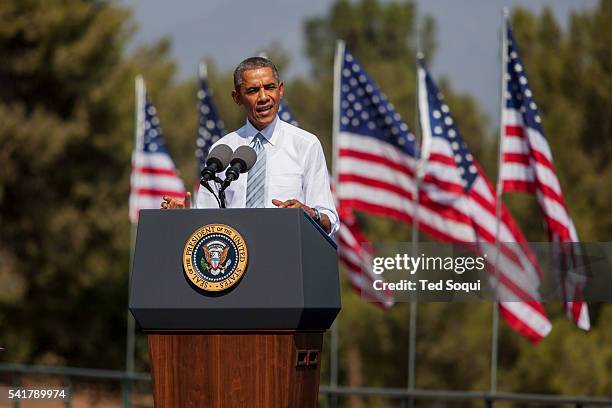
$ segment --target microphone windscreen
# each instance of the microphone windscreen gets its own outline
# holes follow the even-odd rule
[[[253,148],[246,145],[244,145],[237,148],[233,156],[230,164],[241,162],[241,173],[246,172],[251,169],[257,160],[257,154]]]
[[[233,151],[229,146],[224,144],[220,144],[210,151],[208,155],[206,160],[206,164],[210,166],[214,163],[219,166],[219,172],[226,168],[229,164],[232,157]]]

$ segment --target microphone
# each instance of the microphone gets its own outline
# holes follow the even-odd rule
[[[228,145],[220,144],[210,151],[206,160],[206,167],[202,170],[200,184],[206,187],[208,181],[216,179],[215,178],[216,173],[223,171],[228,165],[232,156],[232,149]]]
[[[257,160],[257,154],[253,148],[247,145],[244,145],[237,148],[232,157],[226,172],[226,177],[223,183],[222,191],[224,190],[229,186],[231,182],[239,178],[239,174],[249,171],[253,166]]]

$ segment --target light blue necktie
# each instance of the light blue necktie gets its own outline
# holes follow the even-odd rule
[[[264,208],[265,193],[266,165],[266,153],[263,144],[264,138],[261,133],[257,133],[252,142],[251,145],[257,153],[257,160],[254,166],[248,171],[246,201],[246,208]]]

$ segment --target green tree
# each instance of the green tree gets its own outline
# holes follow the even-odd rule
[[[133,78],[141,68],[152,77],[169,72],[163,47],[139,51],[129,61],[123,56],[125,43],[133,29],[129,11],[105,1],[7,1],[0,4],[0,54],[3,58],[0,67],[0,158],[4,166],[0,176],[0,285],[0,324],[4,329],[0,343],[6,348],[5,357],[11,361],[114,367],[123,366],[130,237],[127,209],[134,115]]]

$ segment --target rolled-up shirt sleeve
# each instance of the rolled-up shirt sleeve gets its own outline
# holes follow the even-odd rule
[[[303,185],[305,204],[311,208],[315,208],[323,214],[327,215],[331,223],[331,231],[329,235],[333,237],[339,229],[339,219],[330,187],[330,181],[326,163],[322,147],[318,139],[307,151],[304,164],[305,164]]]

